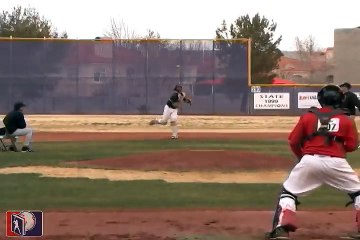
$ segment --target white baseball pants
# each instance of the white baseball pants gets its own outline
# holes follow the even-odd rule
[[[331,157],[319,155],[305,155],[301,160],[294,168],[283,185],[286,190],[297,196],[303,196],[318,188],[324,184],[348,193],[360,191],[360,183],[358,175],[356,173],[344,158]],[[358,202],[356,206],[360,209],[360,202]]]
[[[283,185],[286,190],[297,197],[306,195],[323,185],[327,185],[347,193],[355,193],[360,191],[360,182],[357,174],[344,158],[331,157],[320,155],[305,155],[301,160],[294,168]],[[296,208],[296,204],[293,196],[285,194],[279,201],[279,206],[282,208],[277,226],[284,226],[289,225],[296,229],[296,224],[294,223]],[[360,212],[360,196],[356,196],[354,200],[354,205],[357,212],[357,220],[359,220]],[[357,226],[360,228],[359,221]]]
[[[25,140],[23,144],[25,146],[29,146],[32,140],[32,138],[33,132],[31,128],[25,128],[23,129],[18,129],[13,133],[9,135],[10,137],[21,136],[25,136]],[[14,142],[16,141],[15,137],[14,139],[13,137]]]
[[[177,121],[178,113],[178,109],[175,109],[171,108],[167,105],[165,105],[162,117],[159,121],[160,123],[165,124],[170,120],[170,122],[175,122]]]
[[[178,130],[177,121],[178,113],[178,109],[175,109],[171,108],[167,105],[165,105],[162,117],[160,120],[158,120],[160,124],[166,125],[169,119],[170,121],[171,129],[173,138],[177,138],[178,136]]]

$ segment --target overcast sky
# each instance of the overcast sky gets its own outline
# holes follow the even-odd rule
[[[10,10],[14,5],[30,6],[34,7],[57,27],[59,31],[67,31],[70,38],[83,38],[92,39],[97,36],[102,36],[109,27],[111,17],[119,20],[123,19],[128,26],[140,34],[144,34],[148,28],[158,31],[162,38],[181,39],[214,39],[215,31],[224,19],[229,23],[234,21],[239,16],[248,14],[252,16],[258,12],[266,17],[275,21],[278,25],[277,34],[284,36],[280,46],[281,50],[294,50],[294,40],[296,36],[302,38],[312,34],[321,48],[333,47],[333,33],[335,28],[351,28],[360,26],[360,0],[327,1],[315,0],[303,0],[299,1],[279,0],[182,0],[74,0],[1,0],[0,10]]]

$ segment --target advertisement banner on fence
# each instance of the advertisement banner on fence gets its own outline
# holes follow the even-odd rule
[[[290,94],[288,93],[254,93],[254,109],[290,109]]]
[[[317,99],[317,92],[298,92],[298,108],[300,109],[304,109],[312,107],[320,107],[320,105]]]

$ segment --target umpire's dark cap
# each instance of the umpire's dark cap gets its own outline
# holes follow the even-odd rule
[[[21,109],[19,108],[26,107],[26,105],[22,102],[16,102],[14,105],[14,110],[17,111]]]
[[[350,88],[352,87],[350,83],[346,82],[345,82],[338,87],[344,87],[348,89],[352,89]]]

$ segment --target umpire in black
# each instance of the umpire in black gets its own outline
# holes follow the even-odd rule
[[[344,94],[345,96],[342,107],[343,108],[349,111],[350,117],[354,119],[356,115],[356,109],[357,107],[360,111],[360,102],[357,96],[357,95],[350,91],[351,87],[352,87],[350,83],[345,82],[339,86]]]
[[[6,130],[6,134],[10,137],[12,144],[12,148],[11,146],[10,151],[17,151],[16,144],[16,136],[25,136],[25,140],[21,151],[24,152],[32,152],[34,151],[30,148],[30,144],[32,140],[32,136],[33,132],[32,130],[27,124],[25,120],[23,111],[26,106],[23,102],[18,102],[14,104],[14,108],[13,111],[9,112],[5,117],[3,120]]]

